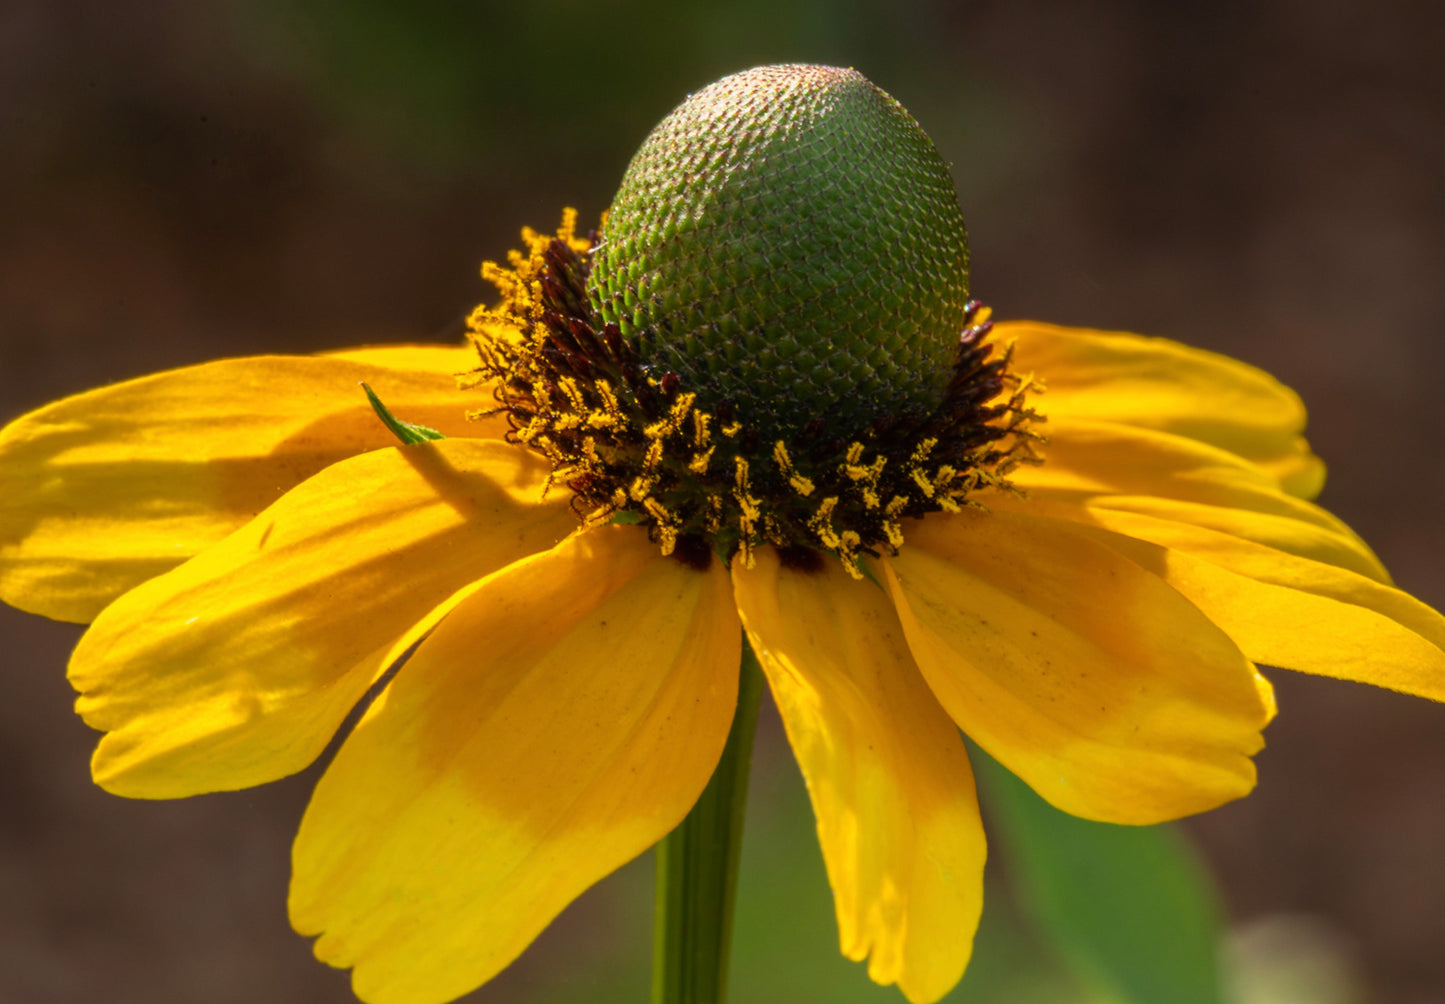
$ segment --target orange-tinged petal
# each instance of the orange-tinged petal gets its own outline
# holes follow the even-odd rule
[[[1351,531],[1326,528],[1292,514],[1287,516],[1219,505],[1205,505],[1168,499],[1120,496],[1097,499],[1093,503],[1100,508],[1149,516],[1185,528],[1192,527],[1250,540],[1292,554],[1344,568],[1386,584],[1390,582],[1389,574],[1368,546]],[[1298,506],[1310,506],[1304,502],[1297,502]]]
[[[1152,491],[1159,495],[1210,501],[1209,492],[1219,491],[1219,486],[1245,486],[1278,492],[1278,487],[1265,471],[1227,450],[1180,435],[1105,421],[1050,416],[1045,430],[1047,442],[1039,448],[1045,460],[1041,465],[1019,467],[1011,477],[1027,488],[1042,487],[1091,493]]]
[[[326,357],[352,361],[394,370],[428,372],[451,377],[475,369],[478,364],[478,353],[472,345],[391,344],[355,347],[326,353]],[[480,407],[473,398],[471,408]]]
[[[371,410],[358,384],[368,382],[398,417],[456,436],[499,435],[498,422],[466,422],[465,412],[491,403],[485,396],[459,391],[448,371],[460,359],[459,350],[412,348],[387,353],[398,369],[337,357],[260,357],[222,361],[162,373],[73,396],[23,416],[0,431],[0,600],[25,610],[64,620],[87,622],[120,593],[175,566],[245,523],[286,491],[337,460],[397,443]]]
[[[1302,438],[1307,414],[1297,394],[1264,371],[1234,359],[1161,338],[1063,327],[1030,321],[1002,322],[995,328],[1001,342],[1014,341],[1014,365],[1016,372],[1033,372],[1043,378],[1048,390],[1038,404],[1051,421],[1081,419],[1120,423],[1182,435],[1225,449],[1260,465],[1290,493],[1302,497],[1315,497],[1323,485],[1324,467]]]
[[[315,791],[294,847],[290,911],[297,931],[318,935],[317,957],[337,967],[354,967],[353,988],[368,1004],[432,1004],[457,997],[500,972],[576,895],[659,840],[683,818],[706,784],[723,748],[736,704],[740,635],[727,574],[716,560],[704,573],[661,555],[637,527],[613,527],[583,534],[494,574],[441,621],[347,740]]]
[[[958,982],[967,964],[982,905],[985,846],[970,766],[958,731],[932,695],[909,654],[898,619],[886,594],[870,581],[855,581],[831,558],[819,572],[804,572],[782,566],[773,548],[760,550],[754,569],[732,572],[739,611],[765,672],[808,787],[835,902],[843,954],[856,961],[869,957],[869,977],[881,984],[896,983],[913,1004],[937,1001]]]
[[[1399,589],[1308,553],[1208,527],[1179,522],[1150,513],[1120,511],[1104,507],[1068,505],[1041,501],[1021,502],[1043,514],[1074,521],[1101,541],[1167,581],[1230,635],[1250,659],[1263,664],[1378,685],[1414,695],[1445,701],[1445,617]]]
[[[72,654],[69,679],[81,693],[76,706],[89,725],[106,732],[92,761],[97,783],[119,795],[160,798],[251,786],[300,770],[315,758],[368,685],[397,657],[397,645],[410,628],[455,591],[520,557],[546,549],[577,527],[564,499],[538,500],[549,468],[524,451],[493,440],[449,440],[372,452],[333,465],[287,494],[245,527],[178,568],[125,594],[98,617]]]
[[[882,563],[913,656],[939,701],[965,732],[1056,807],[1083,817],[1118,823],[1153,823],[1199,812],[1245,794],[1255,783],[1251,756],[1263,745],[1259,732],[1270,716],[1262,679],[1225,634],[1162,580],[1068,524],[1010,511],[928,517],[908,531],[908,542],[898,556]]]
[[[1223,450],[1177,435],[1090,421],[1070,421],[1051,428],[1043,465],[1018,469],[1011,478],[1034,499],[1166,513],[1169,517],[1230,530],[1249,524],[1252,533],[1288,540],[1384,582],[1390,576],[1370,549],[1346,524],[1321,507],[1287,494],[1256,467]],[[997,495],[982,500],[991,507]],[[1011,506],[1009,498],[1001,498],[1000,505]]]
[[[1078,522],[1129,523],[1129,515],[1149,518],[1142,524],[1152,527],[1153,538],[1165,544],[1180,540],[1186,548],[1209,549],[1215,541],[1231,549],[1227,542],[1237,537],[1279,551],[1345,569],[1387,585],[1391,578],[1372,551],[1351,532],[1338,532],[1300,519],[1220,505],[1210,505],[1144,496],[1099,496],[1082,501],[1041,491],[1026,498],[987,496],[986,505],[990,508],[1055,515]]]

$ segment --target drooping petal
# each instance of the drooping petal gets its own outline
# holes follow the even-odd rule
[[[1065,523],[1004,511],[929,517],[908,531],[908,542],[899,555],[882,563],[913,656],[939,701],[964,731],[1056,807],[1084,817],[1108,822],[1148,824],[1202,811],[1244,794],[1255,784],[1251,757],[1262,745],[1260,730],[1269,718],[1268,686],[1225,634],[1162,580]]]
[[[353,988],[368,1004],[433,1004],[451,999],[486,981],[508,964],[564,906],[589,886],[650,846],[679,822],[700,794],[721,754],[736,703],[740,634],[727,574],[716,560],[705,573],[661,555],[637,527],[591,531],[495,573],[440,623],[348,738],[314,793],[294,848],[290,911],[297,931],[318,936],[317,957],[337,967],[354,967]]]
[[[1167,506],[1132,512],[1107,505],[1063,503],[1046,498],[1017,502],[998,500],[1000,507],[1021,506],[1045,516],[1074,521],[1100,541],[1167,581],[1231,636],[1249,658],[1258,663],[1372,684],[1437,700],[1445,700],[1445,617],[1406,593],[1343,562],[1279,536],[1264,537],[1248,519],[1231,531],[1171,517]]]
[[[913,1004],[936,1001],[958,982],[967,964],[982,905],[985,846],[969,763],[956,727],[938,704],[915,666],[889,598],[873,582],[855,582],[830,558],[821,570],[806,572],[782,566],[773,548],[760,551],[753,570],[734,570],[733,579],[740,614],[768,678],[793,749],[808,785],[836,908],[843,954],[856,961],[869,957],[869,976],[880,984],[896,983]]]
[[[1352,531],[1327,528],[1306,519],[1221,505],[1209,505],[1143,496],[1112,496],[1094,499],[1091,504],[1096,508],[1148,516],[1178,528],[1191,539],[1195,539],[1191,527],[1254,541],[1275,549],[1346,569],[1385,584],[1391,582],[1388,573],[1375,555]]]
[[[1172,433],[1095,420],[1049,416],[1045,429],[1047,441],[1040,449],[1045,461],[1040,465],[1019,467],[1011,477],[1027,488],[1047,488],[1091,493],[1148,491],[1163,496],[1212,501],[1211,493],[1226,488],[1247,487],[1278,492],[1278,487],[1265,471],[1225,449]]]
[[[1169,518],[1270,540],[1348,567],[1388,583],[1389,575],[1368,546],[1343,521],[1314,504],[1289,495],[1253,465],[1215,447],[1172,434],[1089,421],[1054,422],[1042,466],[1019,468],[1011,477],[1033,499],[1167,514]],[[995,495],[983,500],[993,506]]]
[[[389,367],[338,357],[261,357],[221,361],[162,373],[73,396],[21,417],[0,431],[0,601],[60,620],[87,622],[120,593],[175,566],[248,521],[287,490],[335,461],[397,442],[372,412],[358,384],[368,382],[399,417],[456,436],[499,435],[498,421],[467,422],[466,411],[491,403],[485,396],[459,391],[450,372],[463,359],[458,349],[409,347],[385,352]]]
[[[1290,494],[1312,499],[1323,486],[1324,468],[1303,437],[1307,413],[1297,394],[1267,373],[1229,357],[1163,339],[1125,333],[1075,329],[1028,321],[999,323],[995,331],[1002,342],[1014,341],[1014,370],[1037,373],[1048,387],[1040,405],[1051,421],[1081,419],[1125,424],[1186,436],[1238,454],[1268,471]]]
[[[409,630],[452,593],[516,559],[549,547],[577,527],[564,499],[538,501],[548,466],[525,451],[494,441],[460,439],[371,452],[333,465],[290,492],[239,531],[179,567],[128,592],[101,613],[71,656],[70,680],[81,693],[76,707],[90,726],[106,731],[92,761],[97,782],[112,792],[133,797],[165,798],[251,786],[303,769],[321,751],[364,690],[400,653]]]

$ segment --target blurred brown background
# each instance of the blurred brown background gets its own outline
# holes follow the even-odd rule
[[[1404,588],[1445,607],[1445,458],[1445,59],[1445,6],[1431,0],[1216,0],[1210,3],[746,0],[731,3],[553,0],[532,3],[4,0],[0,4],[0,420],[96,384],[220,356],[430,337],[489,294],[475,267],[513,246],[520,225],[552,226],[565,203],[595,221],[639,140],[684,94],[727,72],[766,61],[853,64],[909,106],[953,165],[975,252],[975,291],[1002,314],[1166,334],[1261,364],[1300,390],[1312,409],[1312,439],[1332,470],[1323,501],[1370,539]],[[63,664],[78,629],[0,610],[0,1002],[22,1004],[349,1001],[345,977],[316,964],[283,915],[288,845],[311,779],[173,804],[126,803],[90,787],[86,764],[94,736],[72,715]],[[1270,730],[1257,794],[1190,824],[1240,926],[1300,914],[1369,989],[1359,1000],[1405,1004],[1445,1001],[1445,709],[1362,687],[1277,674],[1282,715]],[[739,1002],[902,999],[838,958],[804,797],[773,720],[765,717],[745,859],[735,996]],[[645,860],[591,893],[477,1002],[644,1000],[650,875]],[[976,969],[951,1001],[1066,1000],[1003,890],[994,898]]]

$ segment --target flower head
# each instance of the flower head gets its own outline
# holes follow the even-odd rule
[[[945,163],[908,112],[853,70],[777,65],[729,76],[688,99],[653,131],[627,171],[604,232],[594,241],[575,238],[570,216],[554,239],[528,233],[529,251],[508,270],[486,270],[505,298],[498,308],[479,310],[471,323],[482,360],[475,381],[492,385],[518,441],[543,454],[572,491],[583,522],[595,526],[624,513],[647,526],[668,554],[681,539],[750,564],[759,545],[827,551],[860,578],[859,556],[899,549],[905,518],[958,509],[981,487],[1009,488],[1008,471],[1036,458],[1027,389],[989,339],[988,313],[968,298],[967,237]]]
[[[444,1002],[493,977],[578,893],[667,834],[699,797],[721,753],[736,699],[741,633],[757,652],[810,790],[845,953],[917,1003],[940,998],[963,974],[982,901],[983,836],[960,728],[1057,807],[1093,819],[1146,824],[1204,810],[1247,793],[1273,701],[1256,663],[1369,682],[1437,699],[1445,695],[1445,619],[1394,587],[1371,551],[1338,519],[1310,503],[1324,474],[1302,438],[1304,410],[1290,390],[1246,365],[1159,339],[991,320],[969,297],[961,220],[932,146],[900,107],[853,72],[780,66],[730,78],[690,99],[644,146],[600,235],[577,239],[571,221],[488,271],[503,299],[474,315],[470,347],[406,346],[216,362],[81,394],[20,418],[0,432],[0,598],[37,614],[92,623],[70,661],[80,714],[104,733],[93,762],[97,783],[124,796],[164,798],[265,783],[311,764],[370,687],[384,685],[319,782],[296,842],[290,915],[324,961],[353,969],[358,995],[379,1004]],[[399,446],[356,388],[364,380],[402,421],[434,427],[447,438]]]

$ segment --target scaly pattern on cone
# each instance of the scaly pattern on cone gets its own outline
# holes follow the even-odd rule
[[[852,435],[883,415],[930,411],[941,402],[951,375],[961,329],[968,325],[968,254],[964,224],[948,169],[927,135],[902,106],[854,70],[805,65],[759,67],[723,79],[692,96],[657,126],[632,160],[606,221],[587,290],[592,307],[604,320],[616,323],[654,376],[673,371],[709,410],[725,400],[767,439],[786,436],[818,415],[842,436]]]

